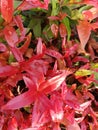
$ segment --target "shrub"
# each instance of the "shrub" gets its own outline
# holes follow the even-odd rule
[[[1,7],[0,24],[0,129],[5,130],[73,130],[86,130],[88,129],[93,130],[98,129],[98,116],[97,114],[98,100],[97,96],[98,92],[98,75],[97,77],[98,68],[98,4],[97,0],[69,0],[42,0],[25,0],[21,1],[17,0],[1,0],[0,3]]]

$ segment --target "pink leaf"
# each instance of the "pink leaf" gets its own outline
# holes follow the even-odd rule
[[[45,54],[46,54],[53,57],[58,59],[59,58],[63,58],[63,56],[58,52],[54,50],[50,49],[46,49]]]
[[[58,25],[56,24],[52,24],[51,26],[51,30],[55,38],[57,38],[58,34]]]
[[[0,52],[5,52],[7,50],[6,46],[2,43],[0,43]]]
[[[93,19],[93,15],[91,11],[90,10],[86,10],[82,12],[84,19],[85,20],[89,20]]]
[[[80,105],[80,109],[83,111],[85,111],[85,109],[91,105],[91,101],[86,101],[88,102],[85,102]]]
[[[49,16],[48,19],[51,20],[59,20],[59,17],[57,16]]]
[[[6,26],[4,29],[4,35],[6,40],[11,47],[14,47],[18,41],[18,37],[16,32],[14,28],[10,26]]]
[[[53,122],[61,122],[61,121],[63,118],[64,114],[63,105],[64,105],[62,100],[60,99],[60,95],[57,93],[56,93],[52,95],[51,98],[51,102],[53,106],[52,105],[52,109],[50,109],[50,114]]]
[[[94,22],[96,23],[92,23],[91,26],[93,30],[98,29],[98,22]]]
[[[23,25],[23,23],[22,18],[18,15],[14,17],[14,21],[17,26],[18,27],[19,27],[20,32],[20,36],[19,40],[21,41],[25,38],[26,30]]]
[[[87,130],[86,122],[84,121],[82,121],[81,124],[81,130]]]
[[[53,126],[53,130],[61,130],[59,123],[55,123]]]
[[[25,0],[27,1],[24,0],[19,6],[17,9],[20,10],[29,10],[33,8],[39,8],[37,7],[44,9],[48,10],[46,9],[48,9],[49,0],[44,0],[44,2],[43,2],[39,0]]]
[[[35,101],[32,114],[32,127],[35,128],[41,128],[39,127],[43,126],[51,120],[48,110],[49,108],[46,106],[48,105],[51,103],[48,104],[47,99],[44,105],[41,99],[40,101],[39,99]],[[44,98],[43,96],[42,98]]]
[[[85,63],[90,61],[86,58],[81,56],[77,56],[71,61],[73,62],[77,62],[81,61]]]
[[[10,76],[16,74],[18,72],[18,68],[13,66],[7,65],[5,66],[1,66],[0,69],[0,77]]]
[[[72,124],[68,125],[66,130],[81,130],[78,124],[76,123],[78,122],[74,122],[74,124]]]
[[[27,87],[31,90],[36,91],[36,87],[32,80],[29,78],[25,76],[23,76],[24,81]]]
[[[12,75],[9,77],[8,78],[6,81],[6,83],[12,86],[16,86],[19,80],[22,80],[22,76],[23,78],[22,74],[18,74],[18,75],[17,77],[17,73],[13,75]]]
[[[78,24],[77,29],[79,37],[81,44],[80,42],[81,48],[80,48],[84,53],[85,51],[85,47],[89,39],[91,32],[91,27],[89,22],[87,21],[79,21],[79,26]]]
[[[30,91],[32,90],[28,91],[20,95],[15,97],[9,101],[6,105],[2,106],[2,110],[5,110],[12,109],[12,110],[21,108],[30,104],[34,102],[36,98],[36,93],[33,92],[35,91]]]
[[[86,4],[91,5],[92,7],[92,5],[96,7],[98,7],[98,1],[96,0],[83,0],[83,3]]]
[[[18,62],[20,62],[24,61],[23,55],[22,54],[18,48],[16,47],[10,47],[11,50],[14,56]]]
[[[43,49],[42,40],[41,38],[38,38],[37,50],[37,54],[42,54]]]
[[[67,74],[68,76],[70,72],[68,71],[65,72],[64,70],[62,73],[57,75],[58,76],[54,76],[54,77],[49,79],[42,83],[39,87],[39,91],[45,91],[43,92],[48,93],[58,89],[63,82],[67,76]]]
[[[40,84],[45,81],[44,74],[46,74],[47,68],[47,64],[43,63],[45,62],[41,60],[36,60],[34,61],[29,63],[25,62],[24,65],[23,70],[26,70],[29,74],[30,76],[31,74],[31,78],[32,80],[37,86],[39,89],[39,84]]]
[[[18,7],[17,9],[23,11],[24,10],[28,10],[33,8],[31,4],[28,2],[24,0]]]
[[[62,87],[62,96],[66,104],[71,107],[75,109],[80,108],[80,103],[79,105],[78,99],[73,93],[71,89],[67,88],[66,84],[65,83]]]

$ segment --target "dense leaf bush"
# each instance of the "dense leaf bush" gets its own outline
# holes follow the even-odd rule
[[[98,0],[30,0],[0,0],[1,15],[0,16],[0,130],[98,130],[98,62]]]

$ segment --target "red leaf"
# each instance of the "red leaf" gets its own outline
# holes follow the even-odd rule
[[[24,61],[24,59],[21,52],[20,51],[17,47],[10,47],[11,50],[14,56],[18,62],[20,62]]]
[[[84,53],[85,51],[85,47],[89,39],[91,32],[91,27],[89,22],[87,21],[79,21],[79,26],[78,24],[77,29],[79,37],[81,44],[81,48],[80,48]]]
[[[67,33],[65,25],[62,23],[61,23],[59,27],[60,33],[60,34],[62,38],[66,36]]]
[[[7,50],[6,46],[2,43],[0,43],[0,52],[5,52]]]
[[[63,105],[64,105],[62,100],[61,99],[60,95],[58,93],[54,93],[56,94],[51,95],[51,102],[53,106],[52,105],[52,109],[50,109],[50,114],[53,122],[61,122],[61,121],[63,118],[64,114]]]
[[[44,91],[42,92],[48,93],[58,89],[65,79],[70,73],[69,71],[64,72],[66,71],[61,72],[63,73],[56,75],[58,76],[54,76],[54,77],[49,79],[42,83],[39,87],[39,91]]]
[[[59,123],[55,123],[53,126],[53,130],[61,130]]]
[[[59,20],[59,17],[57,16],[49,16],[48,19],[51,20]]]
[[[18,126],[16,119],[13,117],[12,119],[11,117],[8,123],[8,127],[7,130],[17,130]]]
[[[20,36],[19,40],[21,41],[25,38],[26,30],[23,25],[23,23],[22,18],[18,15],[14,17],[14,21],[17,26],[18,27],[19,27],[20,32]]]
[[[24,0],[18,7],[17,9],[20,10],[24,11],[22,10],[28,10],[33,8],[32,5],[28,2]]]
[[[15,47],[15,45],[18,41],[18,37],[16,31],[13,27],[10,26],[6,26],[4,29],[4,34],[5,38],[9,45],[9,46],[14,47]]]
[[[34,104],[32,115],[32,127],[35,128],[39,128],[44,125],[50,121],[51,121],[51,120],[48,110],[50,107],[49,104],[50,105],[49,99],[45,96],[42,94],[41,96],[40,94],[40,99],[36,100]],[[42,100],[44,100],[44,105],[42,101]],[[49,106],[49,108],[47,107]]]
[[[22,47],[19,48],[20,52],[23,54],[26,52],[29,46],[31,39],[31,35],[33,34],[29,33],[26,37],[26,40],[22,46]]]
[[[36,91],[36,89],[37,91],[36,86],[31,79],[30,79],[25,76],[23,76],[24,81],[27,87],[31,90]]]
[[[67,88],[66,84],[63,84],[62,89],[62,96],[65,101],[66,104],[71,107],[75,109],[81,108],[80,107],[80,103],[79,105],[78,98],[73,94],[72,90]]]
[[[76,62],[81,61],[85,63],[90,61],[86,58],[81,56],[76,56],[72,61],[72,62]]]
[[[46,9],[47,11],[48,8],[49,0],[44,0],[44,2],[43,2],[39,0],[25,0],[27,1],[24,0],[19,6],[17,9],[20,10],[29,10],[33,8],[39,8]]]
[[[13,66],[8,65],[4,66],[1,66],[0,69],[0,77],[10,76],[17,73],[18,72],[18,68],[17,68]]]
[[[28,91],[20,95],[15,97],[9,101],[6,105],[2,106],[2,110],[6,110],[11,109],[11,110],[16,109],[18,109],[28,105],[34,102],[36,98],[36,93],[33,92],[35,91],[30,91],[32,90]]]
[[[93,5],[93,6],[98,7],[98,1],[96,0],[83,0],[83,2],[84,4]]]
[[[57,59],[63,58],[63,56],[58,52],[54,50],[50,49],[46,49],[45,54],[49,55]]]
[[[6,22],[10,23],[12,19],[13,15],[13,9],[14,11],[13,4],[13,0],[1,0],[1,12],[2,16],[5,20]]]
[[[94,22],[96,23],[92,23],[91,26],[93,30],[98,29],[98,22]]]

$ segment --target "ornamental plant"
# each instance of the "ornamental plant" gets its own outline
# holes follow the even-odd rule
[[[0,130],[98,130],[98,1],[96,0],[0,0]]]

